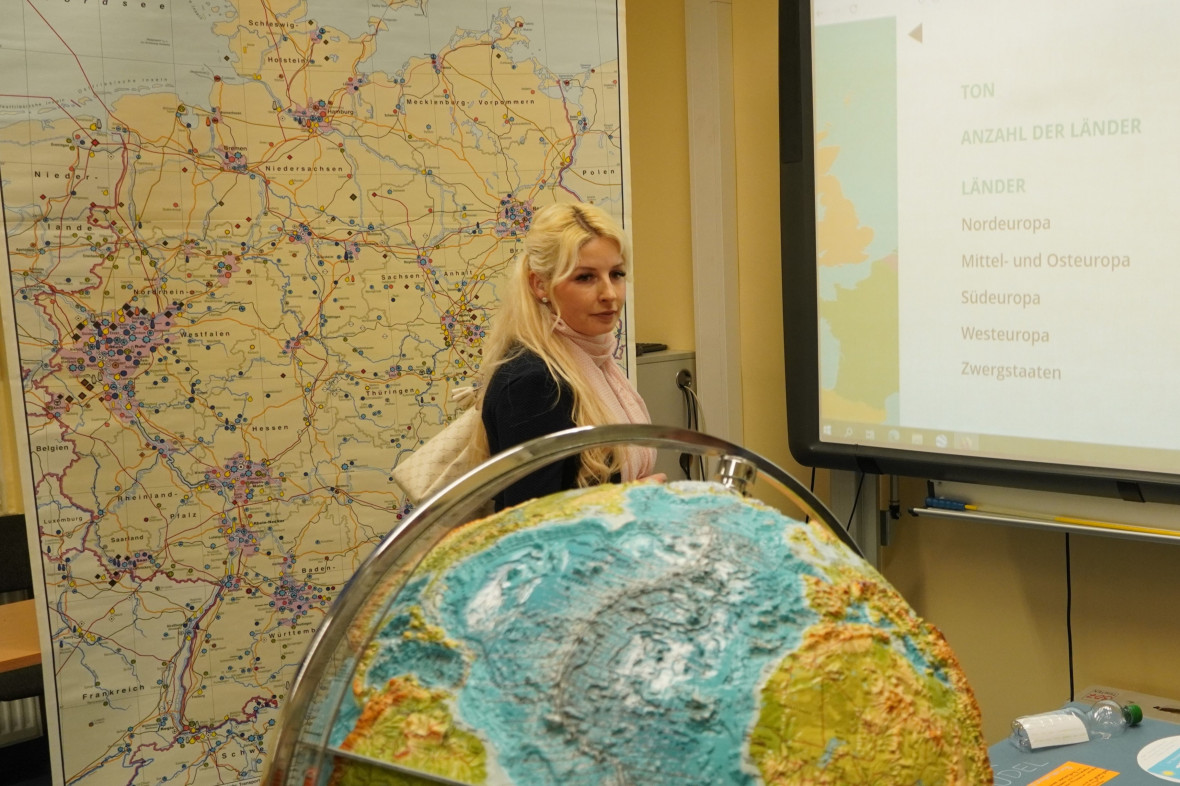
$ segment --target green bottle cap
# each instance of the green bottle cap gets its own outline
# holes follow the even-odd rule
[[[1143,717],[1142,708],[1137,704],[1133,703],[1129,703],[1123,706],[1123,714],[1129,725],[1137,725],[1142,721]]]

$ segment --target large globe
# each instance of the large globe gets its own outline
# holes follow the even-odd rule
[[[918,617],[878,573],[816,523],[799,522],[710,482],[599,486],[540,499],[454,530],[425,557],[378,621],[353,678],[350,699],[336,716],[329,743],[349,758],[337,757],[334,784],[416,783],[415,771],[446,781],[476,784],[840,784],[991,784],[991,775],[974,697],[944,637]]]

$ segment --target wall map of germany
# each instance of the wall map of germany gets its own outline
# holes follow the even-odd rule
[[[67,782],[94,784],[232,783],[257,781],[284,694],[312,631],[361,560],[409,507],[388,473],[397,460],[447,422],[449,392],[475,371],[500,280],[535,209],[552,201],[591,200],[623,218],[623,149],[616,3],[531,0],[502,8],[472,0],[133,0],[0,0],[6,22],[0,32],[0,171],[15,333],[28,433],[55,674],[63,775]]]

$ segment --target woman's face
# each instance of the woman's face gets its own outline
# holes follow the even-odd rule
[[[585,335],[596,336],[612,332],[620,320],[626,291],[626,273],[618,244],[613,239],[597,237],[584,244],[580,250],[577,266],[569,277],[551,287],[549,295],[551,304],[570,328]]]

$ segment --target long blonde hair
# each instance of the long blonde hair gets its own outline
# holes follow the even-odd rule
[[[484,343],[477,402],[481,407],[489,381],[500,366],[527,350],[542,358],[559,387],[564,382],[573,392],[572,420],[576,426],[609,424],[611,419],[605,406],[594,394],[561,339],[553,331],[553,316],[548,306],[537,299],[531,284],[531,274],[535,274],[549,289],[571,277],[578,265],[581,247],[595,238],[608,238],[618,244],[624,272],[629,275],[631,270],[631,246],[627,235],[608,213],[593,205],[581,203],[544,206],[534,214],[531,225],[523,240],[523,250],[517,255],[489,335]],[[582,453],[578,482],[580,486],[606,482],[622,468],[622,456],[617,448],[608,447],[590,449]],[[554,302],[555,316],[561,316]]]

